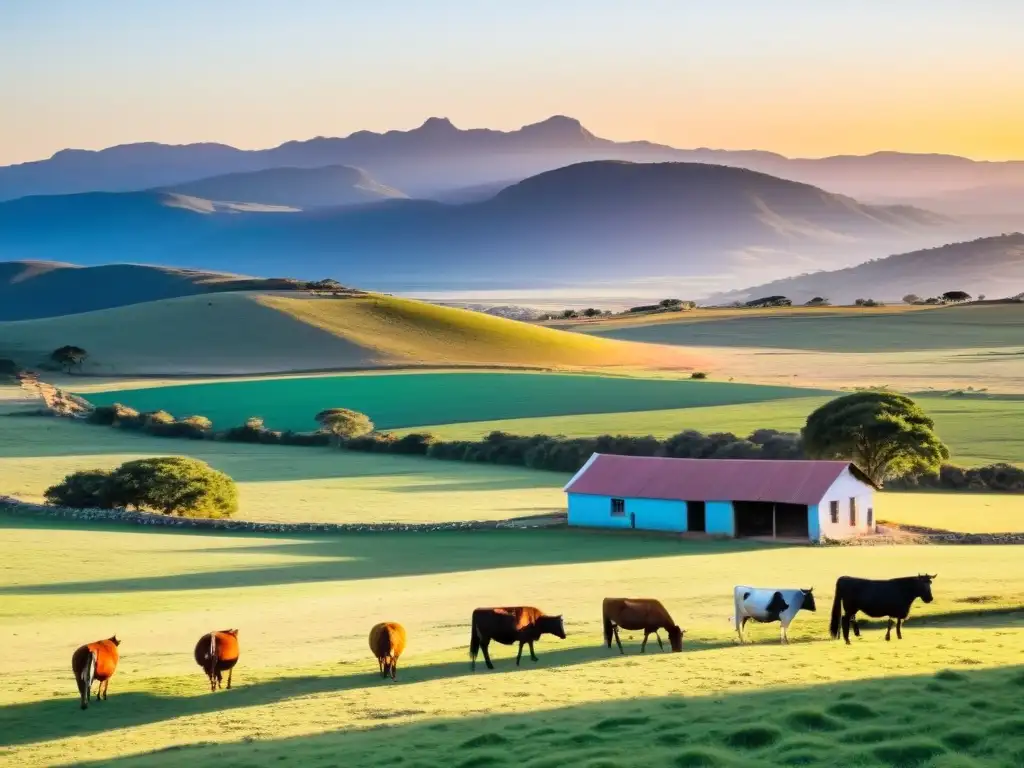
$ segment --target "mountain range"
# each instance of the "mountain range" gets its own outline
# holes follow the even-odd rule
[[[459,130],[448,119],[432,117],[413,130],[378,133],[363,130],[342,138],[319,137],[260,150],[243,150],[217,143],[178,145],[138,143],[97,150],[65,149],[46,159],[0,168],[0,201],[31,195],[49,195],[101,191],[137,191],[174,186],[206,177],[279,168],[315,168],[343,165],[362,169],[381,184],[414,197],[443,198],[466,188],[491,188],[574,163],[593,160],[623,160],[635,162],[698,162],[746,168],[873,202],[898,199],[925,201],[948,193],[974,189],[997,195],[1002,188],[1024,186],[1024,162],[983,162],[947,155],[882,152],[864,156],[836,156],[817,159],[793,158],[758,150],[681,149],[644,141],[616,142],[596,136],[571,117],[558,116],[511,131],[480,129]],[[1024,213],[1014,205],[1013,213]]]
[[[549,171],[503,188],[491,198],[455,205],[394,197],[370,204],[300,209],[263,203],[290,203],[319,185],[276,187],[263,183],[268,174],[247,174],[161,190],[27,197],[0,203],[0,259],[57,261],[89,265],[116,262],[163,264],[218,272],[281,275],[310,280],[328,276],[371,290],[575,285],[667,277],[688,283],[696,294],[814,268],[847,266],[883,253],[948,242],[961,225],[945,217],[908,206],[872,206],[804,184],[744,169],[700,163],[635,163],[595,160]],[[333,171],[360,180],[359,189],[376,195],[382,188],[365,174]],[[203,191],[217,197],[260,198],[260,202],[210,200],[183,193]],[[245,191],[252,181],[260,193]],[[351,193],[352,184],[337,187]]]

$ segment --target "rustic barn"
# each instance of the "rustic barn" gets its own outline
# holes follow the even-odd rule
[[[853,464],[842,461],[680,459],[594,454],[564,488],[568,498],[568,524],[575,526],[703,533],[736,537],[762,537],[819,541],[823,538],[840,539],[875,530],[873,482]]]

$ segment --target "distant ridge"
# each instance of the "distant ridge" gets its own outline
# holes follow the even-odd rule
[[[714,297],[719,301],[753,298],[770,295],[783,295],[800,304],[816,296],[825,297],[837,304],[851,304],[858,298],[872,298],[878,300],[897,301],[912,293],[924,299],[940,295],[946,291],[963,290],[975,297],[985,295],[989,300],[1024,294],[1024,234],[1018,232],[889,256],[845,269],[819,272],[778,280],[743,290]]]
[[[283,167],[249,172],[241,172],[205,178],[168,187],[159,190],[216,201],[246,202],[300,208],[356,205],[390,199],[407,197],[403,193],[378,183],[362,170],[348,166],[333,165],[316,168]]]
[[[217,143],[167,145],[148,142],[118,146],[96,151],[67,148],[48,159],[0,168],[0,201],[24,196],[104,191],[134,191],[175,186],[205,177],[286,167],[309,168],[342,165],[361,168],[380,183],[416,197],[433,197],[462,188],[497,184],[587,160],[625,160],[637,162],[699,162],[743,167],[869,201],[913,199],[925,204],[933,196],[978,187],[1024,184],[1024,161],[982,162],[956,156],[883,151],[864,156],[842,155],[817,159],[791,158],[761,150],[680,149],[645,141],[616,142],[596,136],[573,117],[557,115],[512,131],[456,128],[447,118],[432,117],[413,130],[384,132],[358,131],[342,138],[321,137],[291,141],[263,150],[243,150]]]
[[[284,278],[267,279],[193,270],[126,264],[115,264],[84,268],[62,263],[21,261],[17,262],[0,262],[0,321],[25,320],[75,314],[139,303],[203,293],[249,290],[294,290],[296,282]]]

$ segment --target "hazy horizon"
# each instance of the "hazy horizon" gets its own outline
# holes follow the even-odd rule
[[[389,0],[372,4],[315,0],[289,5],[268,0],[147,4],[102,0],[86,4],[58,0],[0,6],[0,69],[19,74],[0,83],[0,99],[9,118],[0,123],[0,165],[45,159],[64,148],[96,149],[144,141],[178,144],[212,141],[254,150],[295,139],[414,128],[431,116],[449,117],[459,128],[515,129],[559,113],[576,118],[597,135],[614,140],[648,140],[683,148],[762,149],[798,158],[891,151],[952,154],[984,160],[1024,159],[1024,61],[1015,38],[1024,18],[1024,7],[1004,0],[876,3],[845,9],[802,0],[783,0],[770,6],[739,0],[698,8],[661,0],[625,4],[608,0],[521,3],[513,12],[497,4],[469,9],[451,0],[425,5]]]

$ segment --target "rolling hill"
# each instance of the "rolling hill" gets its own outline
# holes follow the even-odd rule
[[[986,295],[991,299],[1024,294],[1024,234],[1019,232],[895,255],[871,261],[846,269],[819,272],[770,282],[741,291],[719,296],[716,300],[744,300],[765,295],[784,295],[796,302],[802,303],[816,296],[828,297],[833,303],[851,303],[857,298],[874,298],[879,300],[896,301],[909,294],[915,294],[924,298],[936,296],[951,290],[963,290],[975,296]]]
[[[116,146],[97,151],[66,149],[42,160],[0,168],[0,201],[31,195],[49,195],[101,191],[132,191],[173,186],[205,177],[286,167],[311,168],[344,165],[361,168],[382,183],[418,197],[436,197],[461,188],[506,183],[574,163],[592,160],[622,160],[638,162],[701,162],[747,168],[867,200],[932,197],[937,194],[976,187],[1024,184],[1024,162],[980,162],[957,156],[884,152],[863,156],[838,156],[822,158],[788,158],[773,152],[675,148],[644,141],[617,142],[597,137],[572,117],[558,116],[509,132],[484,129],[460,130],[445,118],[430,118],[414,130],[377,133],[362,130],[342,138],[318,137],[304,141],[290,141],[273,148],[249,151],[214,143],[179,145],[141,143]]]
[[[0,357],[13,358],[22,365],[35,366],[59,346],[72,343],[90,352],[83,372],[99,375],[157,374],[244,374],[397,367],[505,366],[559,368],[689,368],[701,362],[686,350],[602,339],[527,324],[469,311],[384,296],[349,298],[291,297],[283,294],[229,293],[162,300],[65,317],[0,323]]]
[[[316,207],[359,205],[389,199],[407,197],[402,193],[378,183],[360,169],[336,165],[316,168],[276,168],[259,171],[236,173],[206,178],[165,188],[163,191],[207,200],[245,202],[302,209]]]
[[[258,278],[193,270],[129,264],[116,264],[91,267],[80,267],[70,264],[47,262],[0,262],[0,321],[23,320],[73,314],[195,294],[247,290],[291,290],[297,288],[297,282],[284,278]]]
[[[307,280],[334,273],[350,283],[381,290],[527,285],[553,286],[672,277],[719,289],[816,267],[846,266],[885,252],[947,241],[952,224],[945,218],[911,207],[870,206],[808,186],[738,168],[694,163],[639,164],[605,161],[578,164],[541,174],[501,190],[489,199],[461,205],[397,199],[366,206],[298,211],[276,208],[271,212],[247,210],[169,192],[99,193],[22,199],[0,203],[0,258],[26,258],[87,263],[123,261],[181,265],[206,270],[293,275]]]

